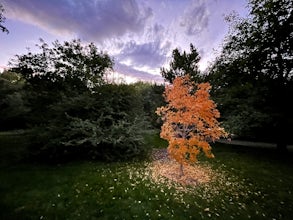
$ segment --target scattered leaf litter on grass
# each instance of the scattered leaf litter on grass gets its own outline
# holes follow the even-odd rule
[[[152,178],[155,182],[161,182],[163,178],[167,178],[166,179],[179,184],[183,186],[195,186],[199,184],[202,184],[210,182],[214,176],[213,171],[210,167],[202,164],[194,165],[184,165],[184,175],[180,176],[179,165],[180,164],[173,160],[168,157],[166,149],[158,149],[153,151],[152,157],[153,161],[150,167]]]
[[[179,164],[172,160],[168,160],[170,161],[154,161],[151,168],[152,172],[152,177],[154,180],[158,180],[162,177],[164,177],[170,180],[178,183],[182,185],[194,186],[200,184],[206,183],[210,181],[212,177],[212,171],[208,167],[204,167],[199,165],[194,166],[186,165],[184,167],[184,175],[182,176],[179,175]]]
[[[179,164],[168,157],[166,149],[155,149],[152,154],[152,162],[148,163],[147,167],[147,171],[153,183],[169,188],[177,189],[172,195],[182,203],[186,204],[184,197],[185,193],[196,195],[196,198],[204,200],[208,204],[212,202],[214,197],[221,198],[218,202],[218,206],[213,209],[210,207],[203,207],[195,201],[196,205],[203,210],[204,213],[207,213],[208,217],[215,216],[220,217],[219,210],[224,213],[232,206],[239,211],[229,216],[232,218],[237,218],[240,214],[240,212],[246,212],[247,208],[246,204],[242,202],[251,197],[255,197],[256,193],[252,186],[247,185],[246,180],[236,176],[227,171],[227,168],[224,163],[217,168],[213,168],[207,163],[199,163],[192,166],[184,166],[184,173],[186,175],[180,177],[179,173]],[[259,192],[258,197],[261,199],[266,199],[263,193]]]
[[[152,154],[152,162],[148,166],[149,173],[151,178],[153,182],[159,184],[163,184],[169,188],[174,187],[179,190],[188,191],[190,188],[192,192],[194,188],[200,188],[203,190],[202,193],[206,192],[211,195],[216,196],[223,192],[227,195],[234,195],[237,197],[241,194],[245,197],[249,195],[244,195],[248,190],[244,179],[240,179],[228,172],[227,172],[224,164],[215,169],[206,163],[200,163],[193,165],[184,165],[184,176],[180,176],[180,165],[175,161],[169,158],[166,149],[155,149]]]

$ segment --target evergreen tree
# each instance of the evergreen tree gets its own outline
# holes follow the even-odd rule
[[[202,77],[200,74],[200,71],[198,67],[198,63],[200,59],[200,57],[196,49],[193,45],[194,44],[190,44],[190,53],[185,52],[184,50],[182,54],[177,48],[173,50],[172,57],[172,62],[171,60],[169,69],[163,68],[161,68],[161,74],[166,81],[172,83],[175,78],[179,76],[183,76],[189,74],[192,81],[196,82],[200,82]]]

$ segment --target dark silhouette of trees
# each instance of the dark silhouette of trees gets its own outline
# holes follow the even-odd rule
[[[293,16],[292,11],[293,5],[292,1],[286,0],[282,1],[264,0],[249,0],[250,13],[247,19],[240,19],[233,16],[226,17],[232,24],[232,31],[226,39],[221,56],[216,61],[210,72],[209,78],[214,88],[213,93],[219,104],[219,108],[230,131],[246,135],[252,135],[257,138],[270,139],[277,142],[279,151],[285,151],[289,138],[292,134],[292,127],[293,123],[292,110],[288,95],[293,93],[293,80],[292,76],[293,56]]]
[[[143,155],[150,149],[143,144],[144,139],[142,135],[149,127],[149,123],[145,116],[143,94],[135,85],[118,85],[106,84],[105,75],[112,70],[113,61],[108,55],[98,51],[95,45],[91,43],[84,46],[79,40],[61,43],[56,40],[51,47],[41,39],[40,52],[36,53],[29,52],[22,55],[16,55],[15,59],[11,61],[11,70],[20,75],[22,80],[21,90],[24,95],[25,104],[29,107],[25,113],[27,125],[31,130],[32,139],[30,149],[31,153],[44,159],[59,160],[69,159],[73,157],[110,160],[127,159]],[[19,101],[15,99],[12,103]]]

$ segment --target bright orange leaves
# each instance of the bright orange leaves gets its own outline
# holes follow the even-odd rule
[[[192,163],[197,160],[197,156],[201,151],[204,152],[207,157],[214,157],[211,151],[211,147],[208,142],[210,142],[226,136],[226,132],[220,126],[217,120],[220,116],[220,114],[216,107],[215,103],[210,98],[209,91],[211,87],[209,83],[196,84],[190,81],[190,77],[188,76],[178,77],[174,80],[172,85],[166,86],[164,95],[167,105],[157,109],[156,113],[161,116],[164,121],[161,132],[161,137],[169,142],[168,151],[169,155],[181,164]]]

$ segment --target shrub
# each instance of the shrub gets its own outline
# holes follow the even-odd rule
[[[70,98],[65,97],[58,103],[51,107],[51,119],[46,126],[34,129],[35,141],[31,149],[37,155],[51,159],[66,159],[74,157],[82,157],[94,159],[113,160],[129,159],[138,156],[145,155],[149,149],[143,143],[143,135],[147,130],[149,126],[145,119],[144,115],[142,99],[134,86],[128,85],[102,85],[93,92],[86,92]]]

